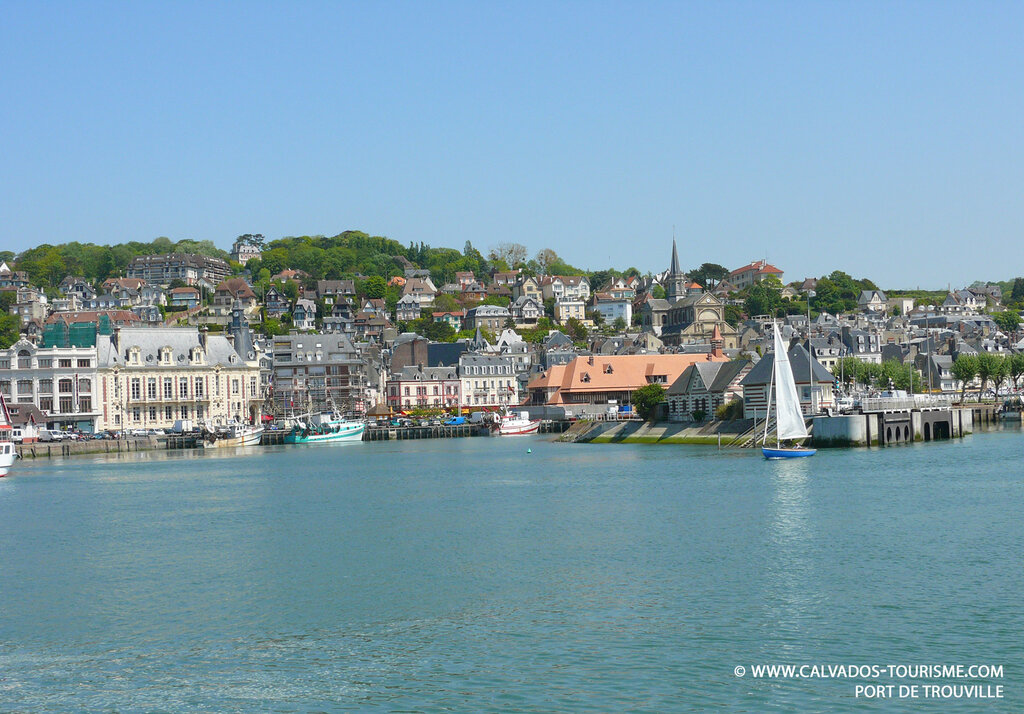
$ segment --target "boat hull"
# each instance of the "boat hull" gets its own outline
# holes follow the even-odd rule
[[[307,434],[300,432],[294,431],[286,435],[284,440],[285,444],[301,444],[324,443],[346,442],[361,441],[365,427],[364,423],[348,426],[341,426],[339,432],[315,433],[311,431]]]
[[[203,448],[223,448],[259,445],[264,429],[260,428],[240,436],[212,439],[204,438],[200,443]]]
[[[13,442],[0,442],[0,477],[6,476],[13,465],[17,457]]]
[[[765,458],[770,460],[807,457],[812,456],[816,453],[816,449],[810,449],[802,448],[796,449],[776,448],[762,447],[762,451]]]
[[[499,424],[497,431],[498,435],[525,435],[538,433],[540,422],[539,420],[523,424]]]

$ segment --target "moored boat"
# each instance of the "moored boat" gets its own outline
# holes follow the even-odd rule
[[[6,476],[14,462],[18,458],[14,444],[10,439],[12,432],[12,424],[9,412],[5,401],[2,394],[0,394],[0,429],[0,462],[0,477]]]
[[[365,427],[363,422],[346,419],[336,414],[325,413],[318,415],[313,415],[307,420],[297,420],[291,431],[286,435],[284,440],[286,444],[306,444],[313,443],[361,441]]]
[[[530,420],[528,412],[519,412],[516,416],[509,415],[502,419],[498,422],[496,432],[500,435],[520,435],[533,434],[538,432],[540,425],[540,420]]]
[[[204,448],[220,448],[250,446],[259,445],[265,429],[261,426],[238,424],[233,424],[224,428],[218,429],[211,429],[205,432],[197,444]]]

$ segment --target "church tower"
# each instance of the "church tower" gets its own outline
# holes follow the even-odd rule
[[[663,286],[666,293],[666,298],[670,303],[686,296],[686,289],[687,277],[680,269],[675,238],[673,238],[671,264]]]

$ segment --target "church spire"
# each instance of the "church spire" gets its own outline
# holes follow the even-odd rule
[[[680,268],[675,237],[673,237],[672,251],[672,255],[670,267],[670,275],[674,276],[680,274],[681,272]]]

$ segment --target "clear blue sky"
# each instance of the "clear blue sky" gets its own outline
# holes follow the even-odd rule
[[[532,252],[548,246],[579,267],[667,268],[674,224],[685,269],[709,260],[733,267],[765,255],[794,279],[840,269],[890,287],[939,287],[1024,274],[1024,3],[852,2],[563,3],[311,2],[40,3],[17,0],[0,5],[0,249],[20,250],[42,242],[207,238],[226,248],[237,234],[259,231],[269,238],[357,229],[398,239],[461,248],[467,239],[483,250],[501,241],[522,241]]]

